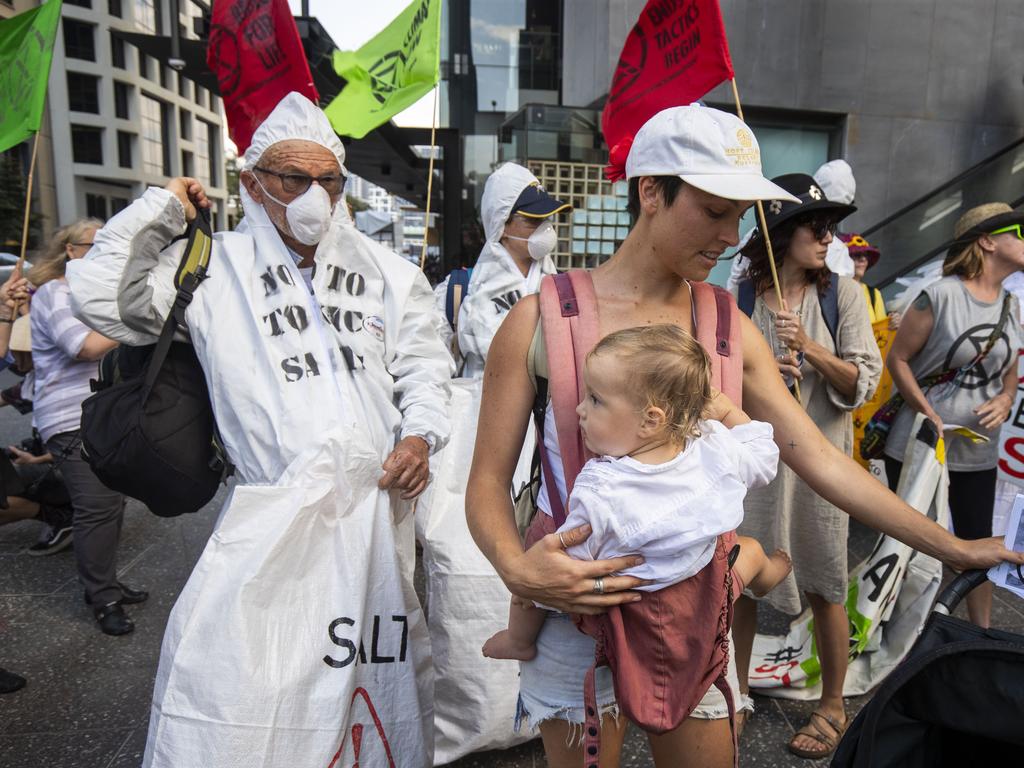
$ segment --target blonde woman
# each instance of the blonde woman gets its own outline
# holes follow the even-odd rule
[[[116,551],[122,523],[125,497],[103,486],[81,457],[79,435],[82,403],[91,393],[89,381],[96,376],[97,361],[117,344],[80,323],[71,313],[70,290],[64,277],[67,261],[85,257],[102,222],[88,218],[64,227],[55,234],[46,251],[26,276],[36,289],[30,306],[32,350],[35,376],[33,422],[61,470],[72,501],[75,550],[80,581],[85,589],[85,599],[105,635],[124,635],[135,629],[121,605],[145,601],[148,593],[130,589],[116,580]]]
[[[1017,358],[1023,342],[1017,299],[1001,286],[1007,276],[1024,269],[1024,214],[1003,203],[991,203],[968,210],[955,225],[955,240],[944,259],[942,279],[922,290],[907,310],[886,359],[894,384],[906,401],[894,421],[885,448],[886,473],[891,488],[896,488],[902,468],[901,462],[916,412],[922,413],[942,431],[944,424],[962,424],[994,439],[979,445],[949,432],[946,457],[949,474],[949,502],[955,534],[964,540],[991,537],[998,455],[998,429],[1008,416],[1017,395]],[[966,600],[970,621],[987,628],[991,619],[992,583],[971,591]],[[953,380],[928,387],[929,378],[956,370]]]

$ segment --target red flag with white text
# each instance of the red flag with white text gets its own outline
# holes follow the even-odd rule
[[[610,151],[609,177],[624,172],[625,159],[633,136],[648,119],[661,110],[674,106],[686,105],[698,100],[723,81],[733,78],[734,73],[718,0],[649,0],[626,40],[615,71],[602,117],[602,130]]]
[[[315,103],[319,101],[295,22],[286,0],[214,0],[211,15],[211,25],[206,62],[217,78],[228,122],[229,134],[241,154],[248,147],[256,128],[284,96],[293,91],[299,92]]]

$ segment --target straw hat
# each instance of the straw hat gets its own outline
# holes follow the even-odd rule
[[[13,352],[32,352],[31,335],[31,328],[29,315],[25,314],[15,320],[12,326],[9,344],[9,349]]]
[[[1024,211],[1015,211],[1010,205],[1000,202],[993,202],[974,207],[963,214],[957,222],[954,228],[954,242],[950,247],[946,258],[949,259],[955,256],[980,236],[1001,228],[1019,223],[1024,224]]]

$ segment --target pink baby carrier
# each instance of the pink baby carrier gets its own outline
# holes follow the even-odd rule
[[[584,766],[597,768],[600,748],[600,722],[594,681],[596,667],[607,664],[612,671],[617,702],[623,713],[646,731],[661,734],[680,726],[714,684],[727,701],[731,728],[735,709],[726,677],[734,589],[730,558],[737,537],[731,532],[719,537],[712,561],[696,575],[663,590],[643,593],[642,601],[615,607],[603,615],[574,617],[578,627],[596,640],[595,663],[584,680],[585,714]],[[541,322],[548,363],[548,384],[568,493],[589,455],[584,446],[575,410],[584,393],[581,373],[585,358],[599,340],[597,304],[591,275],[583,270],[543,278],[540,291]],[[739,405],[741,401],[742,354],[739,312],[729,293],[708,283],[691,283],[698,340],[711,356],[713,384]],[[527,541],[555,531],[566,519],[558,492],[548,493],[553,515],[536,514]],[[542,429],[537,429],[546,487],[555,489]],[[672,626],[718,627],[715,633],[670,633]]]

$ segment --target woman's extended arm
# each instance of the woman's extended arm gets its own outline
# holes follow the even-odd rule
[[[644,582],[627,576],[608,577],[611,573],[643,563],[638,557],[623,557],[598,561],[578,561],[565,554],[564,547],[582,543],[590,533],[588,525],[559,535],[551,533],[525,553],[516,528],[510,490],[512,479],[524,442],[535,394],[526,366],[528,351],[539,317],[537,298],[530,296],[519,301],[506,318],[492,342],[486,365],[476,444],[466,495],[466,509],[468,525],[478,547],[493,565],[512,593],[566,611],[580,613],[598,613],[613,605],[641,599],[638,593],[628,591]],[[593,593],[595,577],[604,577],[604,594]]]
[[[753,418],[773,424],[781,458],[818,494],[869,527],[887,534],[958,569],[989,567],[1003,560],[1024,565],[1024,553],[1009,552],[997,538],[963,541],[915,510],[893,494],[854,461],[834,447],[820,432],[774,373],[776,366],[769,349],[757,329],[746,317],[742,317],[744,368],[743,407]]]
[[[886,362],[896,388],[910,407],[915,411],[923,414],[934,423],[940,432],[944,425],[918,384],[909,364],[910,360],[919,353],[926,343],[934,327],[934,317],[928,294],[922,291],[905,314],[887,355]]]

